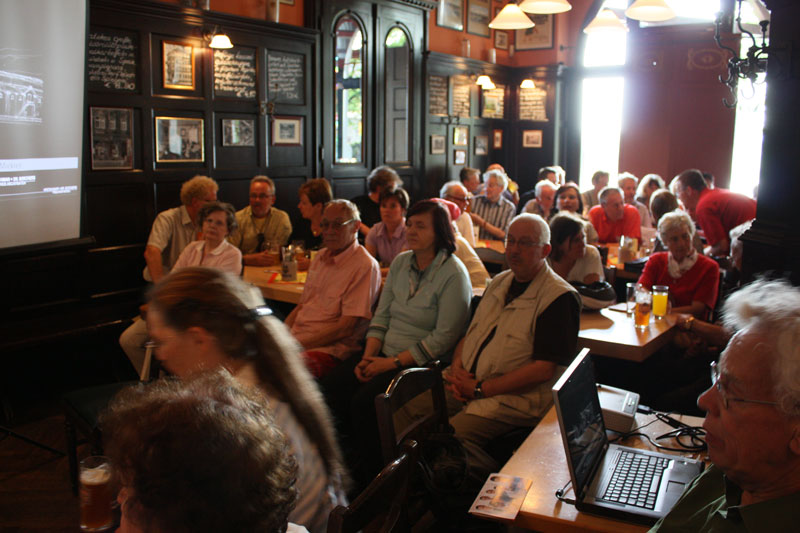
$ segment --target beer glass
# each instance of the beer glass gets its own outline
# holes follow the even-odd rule
[[[626,311],[629,317],[633,315],[636,302],[636,282],[627,282],[626,285]]]
[[[665,285],[654,285],[652,292],[652,311],[655,319],[660,320],[667,314],[668,305],[669,287]]]
[[[646,289],[640,287],[636,291],[636,303],[634,315],[635,324],[638,329],[644,329],[648,328],[652,304],[652,294]]]
[[[80,527],[82,531],[92,532],[105,531],[113,526],[112,504],[114,497],[112,487],[112,477],[111,466],[108,459],[103,456],[91,456],[80,462],[79,478],[80,484]]]

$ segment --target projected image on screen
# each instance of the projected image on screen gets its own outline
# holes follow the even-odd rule
[[[56,241],[80,237],[81,161],[82,153],[86,0],[0,0],[0,248]]]

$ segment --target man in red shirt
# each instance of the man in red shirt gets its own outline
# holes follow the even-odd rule
[[[621,236],[633,237],[641,241],[641,223],[639,213],[634,206],[624,204],[621,190],[615,187],[606,187],[598,195],[600,204],[591,208],[589,212],[589,219],[597,232],[600,243],[618,243]]]
[[[729,250],[729,230],[756,217],[756,201],[743,195],[719,188],[709,189],[700,171],[696,169],[688,169],[676,176],[674,182],[674,188],[676,195],[702,230],[709,246],[705,250],[705,255],[727,255]]]

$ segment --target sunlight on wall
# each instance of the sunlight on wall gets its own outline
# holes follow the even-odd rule
[[[608,171],[613,181],[618,171],[624,83],[624,77],[605,77],[603,78],[584,78],[582,86],[581,140],[580,183],[581,191],[592,188],[591,177],[596,170]]]

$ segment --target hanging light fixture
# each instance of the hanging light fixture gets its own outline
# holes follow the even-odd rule
[[[526,29],[534,26],[534,24],[526,14],[522,11],[518,5],[512,2],[506,5],[489,24],[489,28],[504,30]]]
[[[229,49],[234,47],[229,37],[224,33],[220,31],[218,27],[215,26],[213,30],[204,32],[204,37],[210,49]]]
[[[488,75],[480,75],[477,79],[476,84],[480,86],[485,90],[490,89],[495,89],[496,86]]]
[[[533,89],[535,88],[535,84],[533,80],[531,79],[525,79],[520,83],[520,88],[527,89]]]
[[[592,21],[582,30],[587,34],[598,33],[621,32],[627,32],[628,30],[627,26],[611,9],[602,9]]]
[[[553,14],[562,13],[571,10],[572,8],[571,4],[566,0],[525,0],[518,6],[522,11],[535,14]]]
[[[660,22],[672,19],[676,16],[675,12],[668,4],[665,0],[637,0],[625,11],[625,15],[629,18],[645,22]]]

